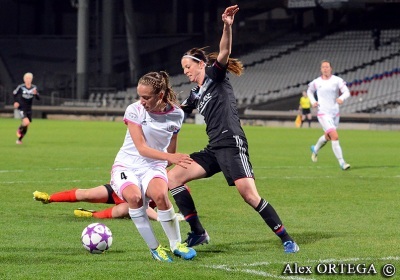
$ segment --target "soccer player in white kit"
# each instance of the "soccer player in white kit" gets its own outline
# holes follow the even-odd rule
[[[307,93],[313,107],[318,107],[317,118],[325,133],[318,140],[316,144],[311,146],[312,153],[311,158],[313,162],[317,162],[317,156],[319,151],[328,141],[332,141],[332,148],[342,170],[348,170],[351,166],[344,160],[341,147],[339,143],[339,136],[337,130],[339,122],[339,107],[343,102],[345,100],[350,97],[350,93],[345,81],[341,78],[332,74],[332,68],[330,62],[324,59],[321,63],[321,76],[309,83]],[[316,92],[317,100],[313,97]]]
[[[193,259],[196,255],[196,251],[181,242],[180,226],[169,198],[167,184],[168,180],[166,168],[168,164],[175,164],[186,168],[192,161],[187,154],[176,153],[177,134],[182,126],[184,115],[178,104],[176,96],[170,85],[168,74],[162,71],[160,72],[151,72],[141,77],[138,82],[137,91],[140,100],[128,106],[125,112],[124,121],[128,128],[126,134],[124,142],[117,155],[112,167],[110,184],[117,195],[128,203],[130,216],[140,234],[147,244],[154,259],[170,263],[172,259],[168,254],[169,249],[162,247],[156,238],[148,216],[146,212],[147,202],[150,198],[156,203],[158,211],[158,217],[163,229],[169,240],[171,250],[173,254],[187,260]]]

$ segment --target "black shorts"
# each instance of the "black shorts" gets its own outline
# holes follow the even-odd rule
[[[208,145],[203,151],[193,153],[190,155],[193,160],[201,166],[207,173],[206,177],[210,177],[219,172],[222,171],[229,185],[234,186],[236,180],[243,178],[254,178],[253,170],[249,158],[247,140],[235,135],[233,138],[225,139],[219,142],[217,146]]]
[[[114,201],[113,194],[114,192],[110,184],[104,184],[105,188],[107,189],[108,195],[108,199],[106,203],[109,204],[116,204],[115,199]]]
[[[309,108],[305,109],[302,109],[302,115],[306,115],[311,113],[311,109]]]
[[[32,111],[26,111],[19,109],[18,108],[19,114],[21,119],[28,118],[31,123],[32,121]]]

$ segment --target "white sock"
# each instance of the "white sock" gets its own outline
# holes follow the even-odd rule
[[[342,151],[341,147],[339,143],[339,140],[334,140],[336,141],[331,141],[332,143],[332,149],[336,157],[339,162],[340,166],[341,165],[345,162],[343,158]]]
[[[142,205],[142,207],[135,209],[129,208],[129,215],[131,218],[140,234],[147,244],[150,249],[156,249],[159,245],[159,243],[156,238],[148,217],[146,213],[145,209]]]
[[[169,240],[170,244],[170,247],[172,251],[176,248],[178,241],[180,244],[181,240],[181,235],[180,230],[179,223],[177,220],[173,207],[169,208],[171,209],[165,210],[158,210],[157,213],[162,227]]]
[[[318,153],[318,152],[327,142],[326,137],[325,139],[325,135],[322,135],[318,140],[314,148],[314,152],[317,153]]]

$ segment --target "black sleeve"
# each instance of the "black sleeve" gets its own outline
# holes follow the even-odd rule
[[[13,98],[14,102],[22,103],[20,101],[20,97],[21,95],[19,90],[17,88],[13,93]]]
[[[228,63],[226,66],[222,66],[218,61],[215,61],[213,65],[209,68],[211,71],[207,73],[213,80],[217,82],[221,82],[225,80],[227,69]]]
[[[189,97],[188,99],[184,100],[181,104],[181,108],[184,112],[186,114],[191,114],[192,112],[196,107],[192,102],[192,104],[188,103],[188,102]]]
[[[184,112],[186,114],[191,114],[194,109],[196,109],[196,107],[199,97],[200,97],[198,93],[199,89],[199,88],[197,85],[196,87],[192,89],[190,93],[188,98],[184,100],[181,104],[181,108]]]

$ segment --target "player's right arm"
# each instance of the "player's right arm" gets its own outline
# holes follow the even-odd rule
[[[186,164],[191,164],[192,160],[189,155],[185,154],[177,153],[168,153],[154,149],[148,146],[145,139],[141,126],[137,124],[132,122],[128,122],[128,129],[135,146],[141,156],[155,159],[160,160],[164,160],[170,162],[170,163],[179,165],[186,169]]]
[[[21,97],[20,90],[20,86],[18,86],[13,92],[13,99],[14,101],[13,106],[16,110],[17,109],[20,107],[20,95]]]
[[[314,93],[316,90],[315,84],[315,80],[311,82],[310,82],[308,86],[307,93],[307,95],[309,99],[311,104],[314,108],[318,106],[318,102],[317,101],[314,97]]]

